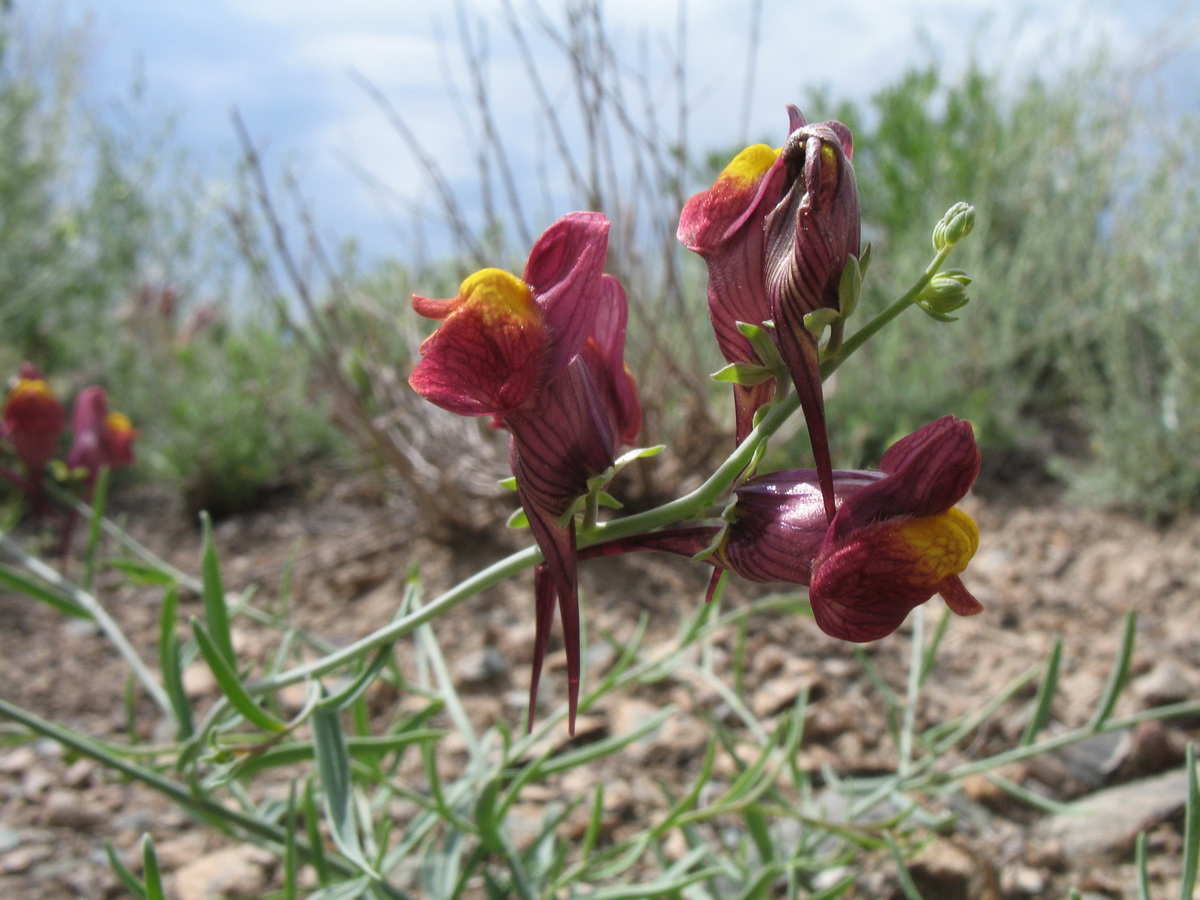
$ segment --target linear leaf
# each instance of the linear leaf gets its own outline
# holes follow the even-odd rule
[[[133,560],[119,559],[113,559],[105,560],[105,566],[121,571],[133,583],[140,586],[170,586],[178,583],[178,579],[170,573],[157,566]]]
[[[1024,730],[1019,743],[1023,746],[1031,743],[1047,722],[1057,687],[1062,651],[1062,641],[1060,635],[1054,641],[1050,654],[1047,660],[1045,674],[1038,691],[1032,714]]]
[[[373,878],[380,878],[365,857],[360,842],[354,806],[350,759],[339,715],[336,711],[319,708],[312,715],[313,746],[323,795],[326,817],[334,842],[345,857]]]
[[[1200,789],[1197,782],[1195,745],[1189,742],[1186,753],[1186,763],[1188,774],[1188,783],[1185,813],[1184,841],[1185,845],[1182,868],[1180,897],[1184,900],[1190,900],[1194,895],[1200,863]]]
[[[191,624],[199,648],[223,693],[236,710],[249,721],[263,730],[274,732],[283,732],[287,725],[258,705],[257,701],[249,694],[233,666],[232,661],[224,656],[218,648],[215,640],[203,623],[194,618]]]
[[[369,686],[388,661],[393,645],[389,643],[379,648],[372,660],[356,678],[342,690],[320,701],[319,708],[326,710],[339,711],[344,709],[356,700]]]
[[[1094,713],[1086,726],[1089,731],[1095,731],[1102,727],[1112,712],[1127,680],[1134,650],[1137,617],[1135,611],[1131,609],[1126,614],[1124,631],[1116,660],[1110,673],[1100,700]]]
[[[105,851],[111,867],[124,887],[138,900],[146,900],[146,893],[145,888],[141,882],[124,863],[116,852],[110,841],[105,840]]]
[[[67,595],[58,592],[4,564],[0,564],[0,583],[28,596],[38,600],[67,615],[83,619],[92,619],[91,614]]]
[[[202,596],[206,622],[214,645],[232,666],[236,658],[233,649],[227,608],[218,558],[212,534],[211,519],[205,511],[201,514],[202,530],[202,577],[203,589]]]
[[[178,638],[175,632],[178,600],[178,590],[172,586],[164,594],[160,616],[159,647],[159,660],[164,686],[178,725],[178,739],[182,741],[190,737],[194,729],[189,701],[183,686],[183,671]]]
[[[146,900],[166,900],[159,865],[150,834],[145,834],[142,841],[143,857],[143,872],[146,888]]]

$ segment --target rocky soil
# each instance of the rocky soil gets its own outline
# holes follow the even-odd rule
[[[1129,609],[1137,612],[1137,646],[1129,684],[1115,711],[1121,716],[1166,703],[1200,699],[1200,636],[1194,611],[1200,591],[1200,520],[1184,520],[1162,528],[1033,496],[1019,504],[997,492],[967,500],[981,525],[984,542],[965,580],[988,610],[978,618],[952,621],[918,716],[927,725],[976,709],[1062,642],[1061,684],[1048,733],[1087,723],[1104,688]],[[1095,738],[1000,770],[1003,779],[1067,807],[1057,814],[1014,799],[992,777],[971,776],[954,798],[956,825],[930,843],[909,870],[925,897],[975,900],[1062,897],[1073,887],[1093,898],[1136,897],[1131,848],[1137,831],[1147,831],[1154,897],[1177,898],[1182,851],[1183,747],[1200,734],[1200,720],[1179,718]],[[31,899],[124,897],[105,857],[105,841],[134,866],[142,833],[152,833],[172,889],[179,899],[260,896],[279,884],[273,856],[211,833],[147,789],[123,781],[47,741],[16,741],[17,730],[0,721],[0,896]],[[417,559],[430,593],[447,586],[511,548],[478,540],[437,544],[415,537],[411,522],[359,484],[337,482],[217,527],[227,589],[258,583],[263,598],[278,590],[289,554],[295,554],[292,608],[299,624],[340,645],[365,634],[392,616],[410,563]],[[819,633],[809,618],[765,614],[751,619],[745,632],[744,700],[762,718],[777,716],[806,688],[811,700],[799,764],[817,773],[826,765],[843,774],[886,770],[897,758],[866,659],[902,694],[911,628],[866,648],[864,655]],[[0,593],[0,696],[88,734],[118,740],[125,734],[125,667],[95,629],[10,592]],[[709,721],[722,715],[720,693],[685,670],[665,683],[608,698],[579,724],[583,734],[622,733],[669,702],[678,710],[658,731],[599,768],[530,794],[530,807],[554,799],[555,789],[578,796],[602,779],[608,785],[613,829],[645,824],[661,807],[658,782],[687,784],[704,751]],[[529,581],[522,577],[459,607],[437,623],[437,632],[479,728],[499,719],[521,725],[532,634]],[[648,653],[669,645],[680,618],[702,600],[705,573],[681,561],[647,558],[586,563],[589,628],[628,637],[641,613],[650,615]],[[183,570],[197,571],[199,537],[168,500],[134,493],[123,511],[131,531]],[[114,576],[102,596],[138,647],[152,659],[158,630],[157,592],[119,586]],[[945,763],[949,766],[1015,745],[1029,712],[1032,687],[998,710]],[[853,897],[899,898],[895,875],[883,867],[863,873]],[[199,667],[189,673],[188,689],[201,704],[216,691]],[[240,652],[268,652],[263,635],[249,626],[238,631]],[[562,669],[552,659],[543,688],[546,703],[558,702]],[[729,665],[738,636],[731,633],[714,644],[717,666]],[[935,601],[922,611],[931,632],[942,612]],[[749,588],[733,585],[725,603],[746,602]],[[199,613],[199,601],[185,597],[180,619]],[[150,720],[141,739],[157,738]]]

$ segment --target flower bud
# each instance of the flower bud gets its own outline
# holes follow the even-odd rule
[[[972,280],[963,272],[957,269],[939,272],[921,292],[918,296],[916,302],[927,314],[940,321],[955,321],[956,317],[949,314],[965,305],[969,300],[966,289]]]
[[[932,239],[934,250],[939,251],[951,247],[963,239],[972,231],[975,221],[975,210],[973,206],[961,201],[951,206],[935,227]]]

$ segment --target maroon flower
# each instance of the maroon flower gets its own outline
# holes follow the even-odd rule
[[[65,411],[44,377],[36,367],[27,362],[22,365],[19,374],[8,395],[4,408],[4,433],[24,466],[34,490],[39,490],[45,468],[57,451],[59,438],[65,426]]]
[[[821,309],[840,310],[839,285],[849,258],[860,253],[860,224],[858,194],[851,161],[852,145],[850,131],[838,121],[808,125],[797,108],[789,105],[790,133],[781,151],[757,144],[741,152],[720,175],[712,188],[693,197],[683,209],[678,232],[679,240],[706,259],[709,273],[709,310],[721,349],[728,362],[760,363],[748,340],[736,328],[737,321],[757,325],[772,320],[772,334],[796,388],[809,431],[826,514],[833,517],[834,496],[819,365],[819,326],[811,330],[804,317]],[[754,412],[773,395],[773,381],[735,388],[738,443],[749,433]]]
[[[536,638],[532,700],[547,647],[555,598],[562,618],[568,670],[568,699],[572,730],[578,701],[580,667],[577,571],[573,512],[579,499],[591,491],[590,481],[607,472],[614,464],[617,447],[636,438],[642,420],[635,385],[623,361],[627,308],[625,293],[615,278],[603,274],[609,222],[598,213],[575,213],[558,220],[534,243],[522,279],[496,269],[485,269],[467,278],[453,300],[434,300],[414,295],[412,304],[419,313],[445,321],[421,346],[422,358],[410,375],[410,384],[429,401],[462,415],[489,415],[510,431],[510,460],[522,506],[546,562],[536,589]]]
[[[789,470],[751,478],[739,488],[725,528],[695,527],[641,535],[584,550],[584,556],[652,549],[691,557],[717,542],[707,561],[719,570],[728,569],[751,581],[807,585],[816,622],[824,632],[841,639],[858,642],[874,640],[892,633],[912,609],[939,593],[959,616],[976,614],[983,609],[958,578],[978,548],[978,529],[971,517],[956,507],[978,475],[981,458],[969,423],[951,416],[932,422],[892,446],[884,455],[878,472],[840,471],[833,473],[837,511],[831,523],[825,516],[823,495],[814,469]]]
[[[81,468],[85,470],[88,484],[94,484],[102,466],[113,469],[134,464],[133,442],[138,435],[128,417],[120,413],[109,413],[105,389],[98,386],[91,386],[82,390],[75,400],[73,411],[73,442],[67,457],[67,466],[72,469]]]

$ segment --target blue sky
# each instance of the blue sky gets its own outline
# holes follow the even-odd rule
[[[475,174],[473,150],[452,92],[467,91],[453,2],[398,0],[212,0],[200,4],[148,0],[62,0],[69,19],[88,19],[91,44],[88,92],[99,102],[128,96],[134,82],[144,83],[149,109],[177,114],[179,140],[214,187],[230,177],[238,154],[229,113],[237,108],[271,165],[295,171],[327,235],[358,237],[368,258],[396,252],[404,233],[394,223],[406,214],[382,199],[394,192],[422,205],[435,200],[410,154],[351,72],[359,73],[389,97],[454,184],[467,191]],[[802,100],[806,86],[824,84],[840,96],[865,97],[933,48],[951,67],[962,63],[971,45],[995,61],[1014,58],[1047,70],[1062,65],[1074,52],[1105,42],[1122,61],[1148,60],[1172,11],[1190,8],[1173,0],[1132,0],[1020,5],[1002,0],[847,0],[834,4],[764,0],[751,104],[743,104],[751,0],[692,0],[686,4],[690,139],[695,147],[730,146],[748,137],[779,136],[786,123],[784,104]],[[662,116],[674,118],[664,47],[674,39],[679,23],[677,2],[609,0],[604,10],[616,53],[632,67],[647,47],[652,91],[663,102]],[[497,119],[515,147],[538,140],[528,116],[531,101],[519,60],[504,32],[501,0],[463,0],[472,22],[485,23],[489,37],[489,77]],[[1195,14],[1185,37],[1167,85],[1174,105],[1200,110]],[[566,101],[570,78],[565,64],[544,41],[536,47],[549,85]],[[546,14],[561,20],[561,3],[542,0]],[[511,0],[517,11],[529,10],[528,0]]]

